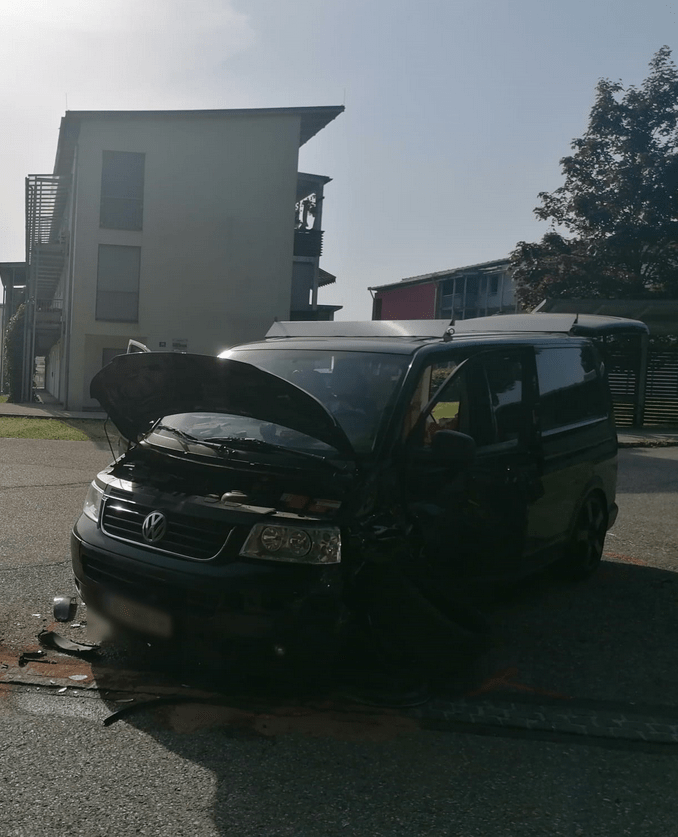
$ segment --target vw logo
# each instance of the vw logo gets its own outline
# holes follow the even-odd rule
[[[167,519],[160,511],[152,511],[143,521],[141,530],[144,540],[150,543],[157,543],[165,536],[167,529]]]

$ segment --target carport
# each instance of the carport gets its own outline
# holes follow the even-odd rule
[[[598,340],[605,354],[617,425],[623,427],[678,426],[678,300],[660,300],[551,299],[543,301],[535,312],[549,313],[588,314],[628,318],[646,323],[650,335],[613,333]]]

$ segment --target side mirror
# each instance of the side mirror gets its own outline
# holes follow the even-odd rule
[[[433,435],[431,443],[431,450],[434,458],[439,459],[443,464],[456,465],[470,464],[475,457],[476,449],[476,444],[474,439],[466,434],[451,430],[440,430]]]

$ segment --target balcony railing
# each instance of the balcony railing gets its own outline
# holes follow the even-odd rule
[[[63,299],[59,298],[45,299],[38,298],[36,301],[36,311],[43,313],[52,313],[56,312],[61,313],[63,310]]]
[[[322,253],[322,247],[323,231],[312,229],[296,229],[294,236],[294,256],[305,257],[319,257]]]

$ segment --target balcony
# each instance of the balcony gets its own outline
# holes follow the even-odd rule
[[[319,258],[322,253],[322,245],[323,231],[315,229],[296,229],[294,235],[294,257],[304,257]]]
[[[36,302],[35,317],[35,350],[36,356],[45,356],[61,336],[63,315],[63,299],[55,298],[50,300],[37,298]]]

